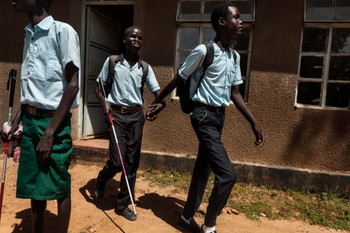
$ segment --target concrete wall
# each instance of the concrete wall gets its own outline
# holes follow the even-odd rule
[[[15,98],[14,102],[13,115],[17,112],[19,105],[19,88],[20,66],[22,55],[22,46],[17,45],[23,45],[24,33],[23,28],[27,21],[26,16],[22,14],[16,13],[11,5],[11,1],[0,1],[0,20],[1,24],[0,31],[0,91],[1,95],[0,108],[1,115],[0,116],[0,121],[3,122],[8,121],[9,93],[6,89],[9,71],[14,68],[18,70],[18,75],[17,73],[18,80],[16,84],[17,88],[15,92]]]

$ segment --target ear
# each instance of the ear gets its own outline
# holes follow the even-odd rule
[[[124,34],[123,39],[123,43],[126,43],[126,36]]]
[[[218,20],[218,25],[222,25],[221,26],[225,25],[226,21],[223,17],[220,17]]]

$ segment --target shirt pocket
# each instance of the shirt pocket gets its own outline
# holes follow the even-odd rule
[[[40,73],[34,78],[39,79],[45,81],[56,81],[61,79],[62,73],[62,67],[58,59],[57,49],[55,48],[54,43],[52,40],[48,40],[43,43],[37,43],[41,45],[39,46],[38,46],[36,58],[37,62],[38,69],[38,73]]]
[[[62,72],[66,72],[62,69],[62,67],[58,60],[54,57],[50,57],[47,62],[46,71],[46,81],[49,82],[57,82],[62,80],[62,77],[64,77],[64,73]]]

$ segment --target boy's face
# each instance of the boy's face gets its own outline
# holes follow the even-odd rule
[[[36,8],[37,10],[38,3],[37,5],[37,0],[12,0],[12,4],[15,10],[21,12],[28,13],[33,12]]]
[[[240,13],[238,9],[236,7],[230,6],[229,9],[229,13],[226,18],[226,19],[222,20],[224,21],[224,26],[227,32],[230,37],[230,39],[232,39],[236,36],[242,34],[243,26],[242,28],[242,23],[243,23],[240,19]]]
[[[126,48],[126,50],[130,50],[136,52],[142,47],[143,36],[143,32],[140,30],[136,28],[131,29],[133,30],[128,31],[125,38],[124,37],[124,41]]]

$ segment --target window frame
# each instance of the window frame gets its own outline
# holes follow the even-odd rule
[[[307,1],[309,0],[304,0],[304,22],[307,23],[334,23],[349,22],[350,24],[350,18],[348,19],[323,19],[325,20],[319,19],[321,20],[313,19],[307,19]],[[336,4],[338,0],[332,0],[332,9],[333,15],[335,15],[336,5]]]
[[[341,110],[346,111],[350,110],[350,102],[348,107],[340,107],[328,106],[326,105],[327,95],[327,90],[328,84],[338,84],[336,83],[345,84],[350,84],[350,80],[329,80],[329,73],[331,56],[350,56],[350,53],[335,53],[331,51],[332,42],[333,36],[333,29],[344,28],[350,29],[350,23],[305,23],[302,29],[301,36],[299,59],[298,70],[298,78],[296,88],[295,103],[295,107],[305,108],[310,109],[333,110]],[[304,33],[305,28],[317,28],[328,29],[328,32],[326,44],[326,52],[302,52]],[[299,83],[306,82],[319,83],[321,84],[320,97],[320,105],[313,105],[298,103],[298,95]],[[303,56],[311,56],[324,57],[323,65],[322,70],[322,78],[304,78],[300,76],[301,60]]]
[[[180,11],[182,2],[190,2],[192,1],[201,3],[200,10],[201,16],[202,16],[204,12],[205,2],[216,2],[221,0],[178,0],[177,2],[176,21],[178,23],[190,23],[192,22],[205,23],[209,21],[205,19],[185,19],[183,20],[179,19]],[[223,4],[225,2],[227,3],[232,2],[234,5],[235,1],[238,2],[240,1],[243,2],[251,1],[252,3],[252,18],[250,19],[241,19],[245,22],[255,22],[255,16],[256,0],[222,0]]]

